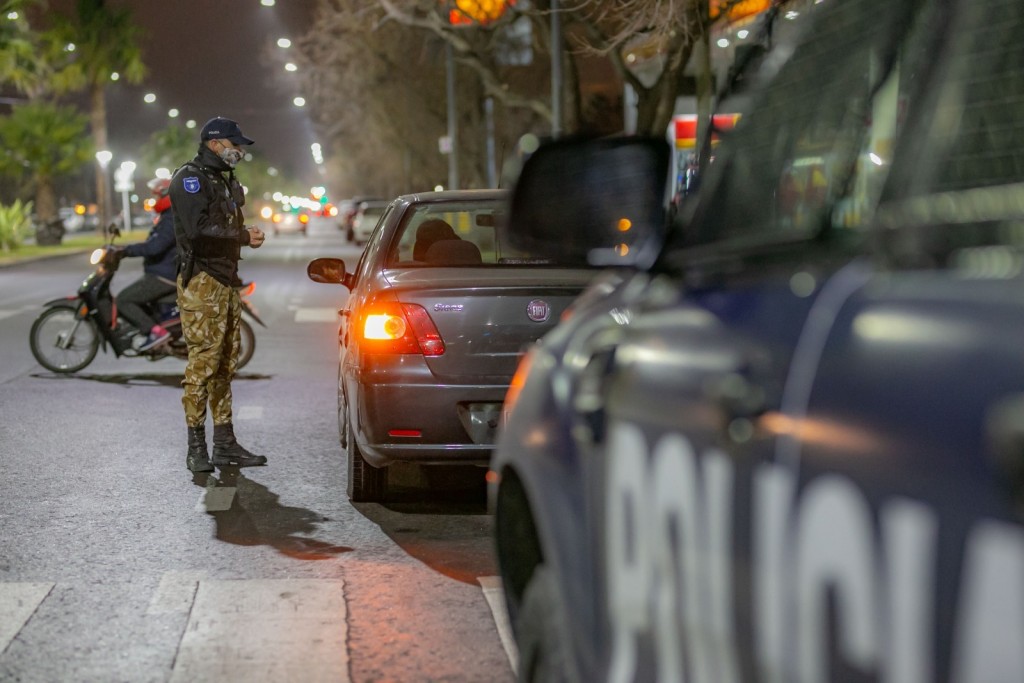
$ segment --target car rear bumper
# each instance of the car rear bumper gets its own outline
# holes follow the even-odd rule
[[[356,440],[366,460],[374,466],[384,466],[397,461],[430,464],[471,464],[488,465],[494,445],[507,385],[446,385],[406,383],[368,384],[358,383],[349,386],[349,395],[353,397],[353,426]]]

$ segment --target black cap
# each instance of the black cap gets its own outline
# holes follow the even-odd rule
[[[253,140],[242,135],[241,129],[235,121],[221,117],[216,117],[209,120],[203,127],[201,133],[201,140],[206,141],[214,139],[226,139],[237,145],[248,145],[255,144]]]

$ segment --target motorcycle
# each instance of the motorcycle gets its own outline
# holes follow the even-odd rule
[[[82,370],[92,362],[101,347],[106,352],[109,346],[117,357],[143,357],[153,362],[168,357],[187,359],[188,353],[174,291],[150,304],[150,315],[172,335],[167,342],[146,351],[139,350],[147,335],[118,315],[116,299],[110,291],[110,284],[119,266],[120,258],[112,247],[113,239],[120,233],[114,227],[111,240],[106,247],[97,249],[91,254],[90,263],[97,267],[84,281],[76,294],[46,302],[45,309],[33,323],[30,333],[30,347],[35,358],[44,367],[52,372],[70,374]],[[236,368],[241,369],[250,361],[255,349],[255,334],[245,317],[240,322],[241,344]],[[248,298],[255,291],[255,282],[238,287],[243,315],[266,327]]]

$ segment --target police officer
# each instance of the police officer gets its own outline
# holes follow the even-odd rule
[[[240,342],[240,300],[236,287],[242,283],[237,276],[241,246],[259,247],[265,241],[261,229],[243,224],[244,191],[234,174],[234,168],[244,155],[241,147],[255,142],[243,135],[236,121],[217,116],[203,126],[198,154],[173,174],[170,190],[179,263],[177,291],[183,331],[189,354],[183,382],[184,393],[182,399],[188,430],[187,467],[194,472],[212,471],[214,466],[234,465],[241,467],[267,464],[266,457],[253,454],[236,442],[233,430],[231,382],[235,372]],[[207,404],[212,414],[214,429],[212,459],[208,454],[205,430]]]

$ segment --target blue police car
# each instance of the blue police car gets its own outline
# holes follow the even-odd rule
[[[512,201],[509,230],[562,256],[611,266],[576,303],[572,313],[525,356],[506,402],[507,416],[492,463],[491,491],[500,568],[520,654],[521,680],[759,682],[830,681],[1019,683],[1024,680],[1024,44],[1024,4],[1017,0],[825,0],[795,49],[765,62],[766,82],[721,146],[697,193],[685,202],[667,230],[658,219],[666,151],[651,141],[560,142],[540,150],[527,162]]]

